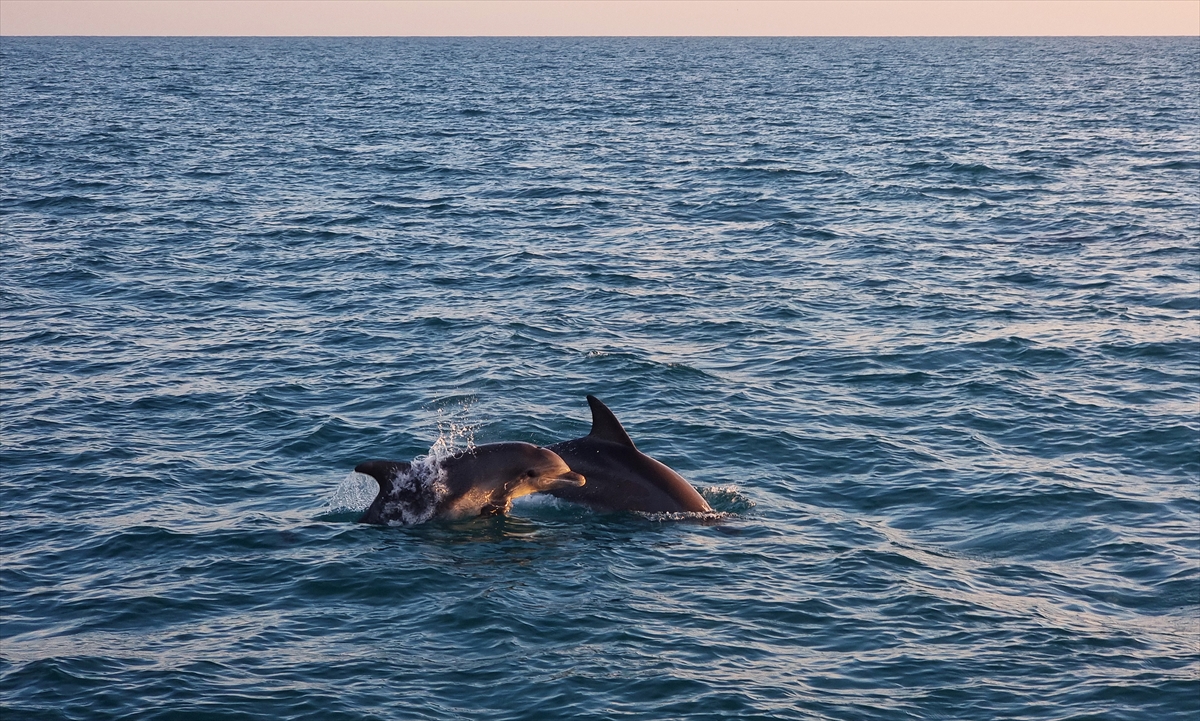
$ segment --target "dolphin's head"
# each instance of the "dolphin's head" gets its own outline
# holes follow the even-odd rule
[[[527,443],[501,443],[477,447],[475,453],[480,462],[480,467],[494,484],[480,513],[486,515],[509,512],[513,499],[532,494],[557,489],[583,486],[585,482],[584,476],[571,470],[562,458],[552,451]]]
[[[528,462],[521,481],[521,487],[530,489],[526,493],[533,493],[569,487],[582,487],[586,482],[584,476],[571,470],[564,460],[554,452],[542,447],[536,447],[529,453]]]
[[[461,481],[462,492],[467,493],[467,486],[487,488],[493,504],[504,503],[526,495],[557,489],[582,486],[585,482],[584,476],[571,470],[565,461],[553,451],[529,443],[508,442],[481,445],[446,462],[453,479]]]

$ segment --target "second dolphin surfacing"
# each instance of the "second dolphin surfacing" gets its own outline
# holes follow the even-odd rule
[[[564,460],[573,471],[587,478],[586,485],[550,488],[546,492],[560,499],[580,503],[601,511],[680,512],[712,512],[712,508],[686,480],[672,469],[638,450],[614,414],[597,398],[588,394],[587,399],[592,412],[592,430],[587,436],[546,446]]]
[[[528,494],[585,485],[585,477],[571,470],[561,458],[549,450],[527,443],[495,443],[477,446],[448,457],[422,456],[412,462],[376,460],[360,463],[354,471],[373,477],[380,486],[374,501],[359,519],[361,523],[414,525],[432,519],[458,519],[507,513],[514,499]]]

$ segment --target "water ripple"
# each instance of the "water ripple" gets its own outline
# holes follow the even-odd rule
[[[8,718],[832,718],[1191,719],[1200,709],[1200,422],[1200,268],[1195,39],[183,39],[5,38],[0,47],[2,221],[0,522],[0,706]],[[716,512],[704,518],[601,514],[543,497],[520,499],[509,516],[381,529],[353,523],[375,490],[348,471],[366,457],[414,458],[441,440],[553,442],[588,432],[587,392],[604,398],[640,446],[693,481]]]

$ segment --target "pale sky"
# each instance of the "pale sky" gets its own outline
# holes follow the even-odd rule
[[[0,35],[315,36],[763,36],[922,35],[926,36],[1117,35],[1200,35],[1200,0],[581,0],[0,0]]]

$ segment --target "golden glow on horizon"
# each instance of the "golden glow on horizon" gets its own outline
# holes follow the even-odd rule
[[[627,0],[418,0],[406,2],[379,0],[96,0],[89,2],[65,0],[0,0],[0,35],[323,36],[941,36],[1179,35],[1200,37],[1200,0]]]

